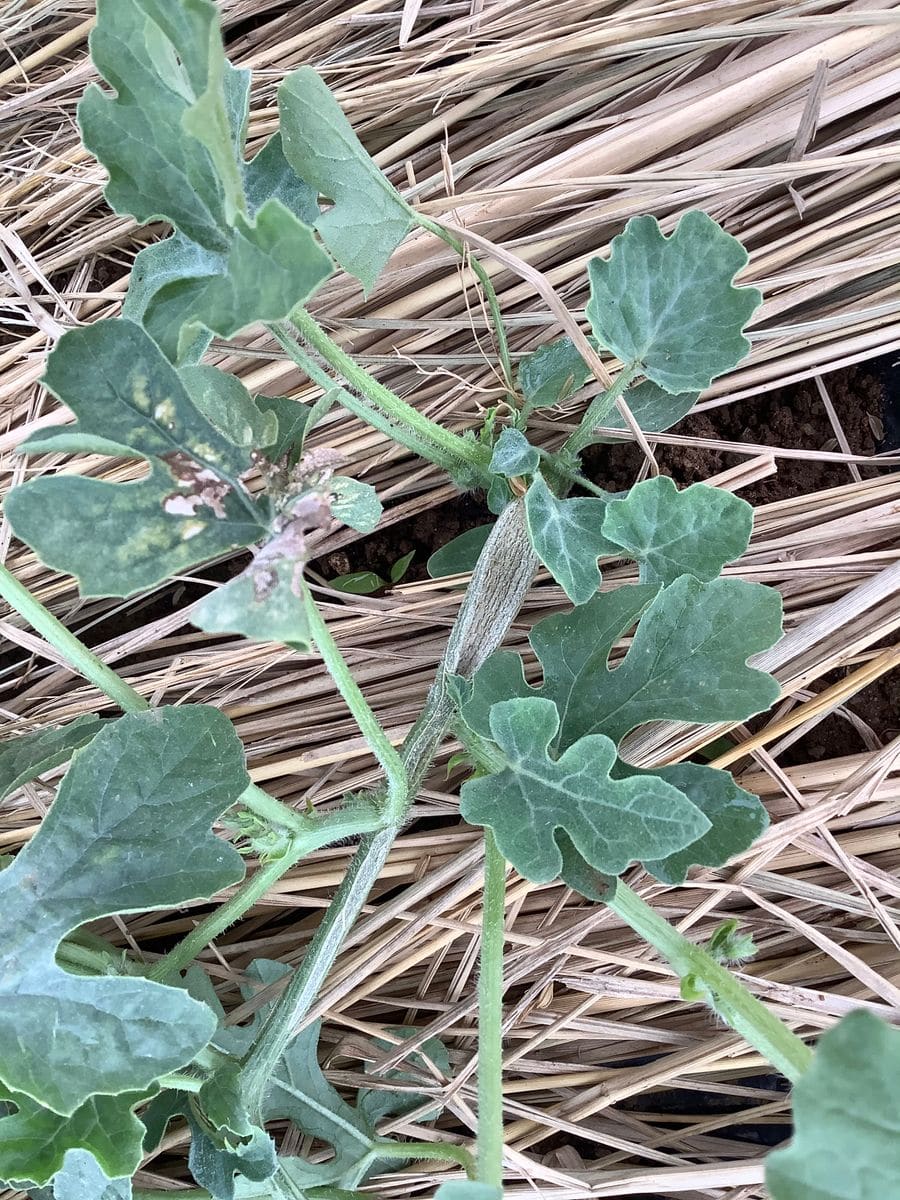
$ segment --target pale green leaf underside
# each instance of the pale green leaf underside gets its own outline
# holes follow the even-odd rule
[[[298,176],[316,188],[320,194],[334,203],[316,222],[316,228],[340,265],[359,279],[366,291],[370,291],[383,267],[413,222],[409,209],[366,152],[328,87],[312,68],[304,67],[286,76],[278,91],[284,154]]]
[[[760,292],[752,288],[735,288],[731,281],[748,260],[744,248],[703,212],[692,211],[683,215],[671,237],[664,237],[654,216],[631,218],[622,234],[613,240],[609,259],[592,258],[587,266],[592,291],[586,314],[598,341],[627,364],[639,364],[648,378],[674,394],[706,388],[715,377],[733,368],[750,350],[742,331],[761,302]]]
[[[789,1147],[769,1154],[766,1166],[766,1181],[773,1200],[895,1200],[900,1190],[900,1033],[865,1011],[855,1011],[822,1036],[811,1066],[795,1085],[793,1093],[794,1139]]]
[[[553,494],[540,475],[536,475],[526,494],[525,502],[528,530],[535,552],[575,605],[584,604],[597,590],[601,578],[597,560],[601,555],[615,555],[619,548],[601,533],[608,501],[599,497],[559,499]]]
[[[132,215],[141,223],[163,218],[209,250],[223,250],[228,246],[228,222],[239,199],[240,177],[230,125],[241,96],[246,94],[248,73],[235,71],[223,60],[217,6],[209,0],[184,0],[176,6],[163,0],[98,0],[97,22],[90,39],[92,58],[102,77],[116,90],[114,96],[91,84],[79,104],[78,115],[84,143],[106,168],[110,178],[104,193],[114,210]],[[202,123],[191,118],[192,109],[198,105]]]
[[[331,495],[331,513],[335,519],[362,533],[368,533],[376,528],[380,520],[383,510],[375,488],[363,481],[345,476],[333,476],[328,485]]]
[[[651,380],[645,380],[625,390],[623,398],[640,428],[647,432],[661,432],[672,427],[691,411],[700,393],[696,390],[677,394],[670,394]],[[603,424],[615,429],[626,429],[625,420],[615,407]],[[614,438],[596,437],[597,442],[614,441]]]
[[[160,1075],[184,1065],[211,1037],[216,1026],[213,1012],[181,991],[134,977],[78,977],[63,971],[54,960],[60,940],[82,924],[115,913],[169,907],[210,895],[240,878],[244,870],[238,853],[210,832],[211,824],[248,786],[241,744],[224,714],[202,705],[122,716],[78,752],[38,833],[0,876],[0,901],[9,933],[0,952],[0,978],[4,981],[0,1003],[0,1078],[9,1089],[26,1094],[61,1115],[71,1114],[91,1096],[146,1089]]]
[[[31,1189],[29,1193],[31,1200],[130,1200],[133,1194],[131,1178],[109,1179],[91,1154],[84,1150],[73,1149],[66,1154],[63,1170],[55,1177],[52,1189]]]
[[[104,725],[100,718],[90,715],[84,715],[64,726],[45,729],[6,739],[0,743],[0,801],[24,783],[29,782],[45,772],[67,761],[75,750],[91,741]]]
[[[506,763],[499,773],[467,781],[462,788],[460,812],[470,824],[491,827],[501,852],[525,878],[544,884],[558,877],[564,861],[554,834],[563,829],[579,852],[597,871],[616,875],[633,861],[664,856],[686,847],[709,829],[708,819],[675,788],[652,776],[617,781],[609,776],[616,759],[615,745],[607,738],[595,735],[580,739],[555,760],[547,752],[558,731],[559,716],[553,702],[538,697],[513,699],[494,704],[490,713],[491,735]]]
[[[300,582],[306,556],[299,558],[262,558],[256,560],[235,578],[209,592],[192,610],[191,621],[199,628],[212,633],[236,633],[255,641],[284,643],[301,652],[311,651],[312,643],[303,602]]]
[[[724,490],[697,483],[679,493],[670,477],[658,476],[635,485],[624,499],[611,500],[607,506],[602,529],[604,535],[640,564],[640,578],[643,583],[671,583],[684,573],[705,581],[716,578],[725,564],[738,558],[747,547],[752,529],[753,511],[746,501]]]
[[[0,1179],[10,1182],[45,1184],[64,1167],[64,1162],[73,1150],[88,1151],[108,1178],[132,1175],[142,1159],[145,1128],[131,1110],[143,1098],[141,1093],[119,1096],[92,1096],[70,1116],[61,1117],[24,1096],[13,1094],[6,1096],[0,1088],[0,1097],[12,1099],[19,1111],[0,1119]]]

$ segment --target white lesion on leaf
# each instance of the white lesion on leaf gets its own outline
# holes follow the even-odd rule
[[[170,472],[182,489],[166,496],[163,502],[163,510],[171,515],[195,516],[198,510],[203,507],[209,508],[217,518],[224,519],[227,515],[224,506],[224,499],[232,489],[232,485],[182,451],[174,451],[162,457]]]

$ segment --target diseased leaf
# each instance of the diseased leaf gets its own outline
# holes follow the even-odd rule
[[[0,1096],[5,1102],[12,1101],[18,1111],[0,1118],[0,1179],[22,1185],[29,1181],[42,1186],[63,1169],[67,1153],[76,1150],[88,1151],[107,1178],[132,1175],[140,1163],[145,1129],[131,1109],[144,1098],[143,1092],[117,1096],[92,1096],[69,1117],[61,1117],[24,1096],[0,1088]]]
[[[644,867],[662,882],[674,885],[683,884],[691,865],[720,866],[752,845],[768,826],[768,814],[758,798],[738,786],[730,774],[701,764],[682,763],[653,769],[653,774],[676,787],[710,820],[711,828],[695,842],[684,849],[659,860],[644,860]],[[646,773],[621,763],[619,773],[633,778]]]
[[[459,535],[433,553],[426,562],[427,575],[434,579],[472,571],[493,527],[493,522],[472,528]]]
[[[334,204],[316,221],[316,227],[326,245],[342,267],[361,281],[366,292],[370,291],[383,267],[411,226],[412,218],[409,208],[368,155],[326,84],[310,67],[304,67],[287,75],[278,89],[284,155],[299,177],[313,186]]]
[[[251,465],[250,446],[234,442],[202,413],[182,379],[145,332],[131,321],[115,318],[65,333],[49,358],[45,381],[48,388],[73,409],[78,420],[69,430],[69,445],[95,449],[97,437],[109,439],[152,462],[148,477],[136,483],[118,484],[72,475],[42,476],[10,491],[4,510],[16,534],[32,546],[46,563],[77,577],[84,595],[130,595],[225,551],[257,541],[265,534],[268,510],[256,507],[237,479]],[[188,368],[190,381],[220,377],[210,368]]]
[[[259,409],[274,416],[276,420],[276,434],[272,441],[259,447],[270,462],[276,463],[285,458],[289,467],[295,465],[301,454],[303,441],[312,412],[308,405],[288,397],[269,397],[260,395],[256,397],[256,404]]]
[[[108,1178],[95,1159],[86,1150],[72,1149],[67,1152],[63,1168],[54,1179],[52,1188],[29,1189],[29,1196],[34,1200],[131,1200],[133,1194],[131,1178]]]
[[[658,476],[634,485],[624,499],[612,499],[607,506],[602,528],[603,534],[640,563],[640,580],[644,583],[671,583],[684,573],[706,582],[716,578],[725,564],[738,558],[747,547],[752,530],[753,510],[746,501],[724,490],[697,483],[680,492],[668,476]]]
[[[524,399],[522,411],[526,416],[536,408],[550,406],[562,401],[585,384],[591,373],[571,339],[566,335],[540,347],[522,358],[518,367],[517,382]]]
[[[608,500],[598,497],[557,499],[539,474],[532,481],[525,498],[526,516],[529,534],[536,553],[543,563],[562,587],[573,604],[582,605],[597,591],[601,578],[597,560],[602,555],[616,555],[620,549],[601,533]]]
[[[690,391],[672,395],[651,380],[645,380],[625,390],[623,398],[641,429],[647,432],[659,432],[669,429],[690,412],[699,396],[699,391]],[[605,420],[607,426],[618,429],[626,429],[625,420],[615,407]],[[598,442],[611,442],[617,439],[601,436],[593,439]]]
[[[58,967],[54,955],[61,938],[85,923],[111,914],[177,906],[191,899],[208,897],[243,876],[239,853],[211,833],[210,824],[235,801],[248,785],[242,748],[228,719],[212,707],[190,706],[123,716],[105,727],[75,758],[39,831],[0,877],[0,897],[7,933],[0,955],[0,1045],[0,1081],[62,1115],[71,1115],[91,1097],[146,1089],[161,1075],[185,1065],[209,1040],[215,1029],[215,1014],[182,991],[136,977],[80,977]]]
[[[378,524],[383,510],[375,489],[363,481],[344,476],[335,476],[330,480],[331,502],[331,512],[333,517],[361,533],[371,532]]]
[[[821,1038],[810,1068],[793,1087],[794,1139],[786,1149],[773,1151],[766,1160],[766,1182],[773,1200],[890,1200],[897,1196],[900,1177],[900,1033],[861,1009],[845,1017]]]
[[[101,719],[92,715],[83,715],[64,726],[39,730],[16,737],[11,737],[0,742],[0,801],[21,785],[34,779],[68,760],[74,751],[92,740],[105,724]]]
[[[690,211],[682,216],[672,236],[664,237],[654,216],[632,217],[622,234],[613,239],[609,259],[592,258],[587,265],[592,294],[585,313],[600,343],[615,353],[624,364],[639,364],[644,374],[667,391],[676,394],[706,388],[714,378],[733,368],[749,352],[749,342],[741,333],[762,300],[756,288],[734,287],[732,280],[749,259],[743,247],[702,211]]]
[[[230,581],[210,591],[192,610],[191,620],[199,628],[211,633],[238,633],[251,640],[263,642],[281,642],[301,652],[310,652],[312,644],[300,589],[303,568],[306,561],[305,551],[296,557],[284,555],[277,546],[274,553],[259,552],[252,564]]]
[[[229,120],[237,105],[226,101],[226,88],[239,94],[246,91],[246,72],[236,72],[224,61],[217,6],[209,0],[184,0],[176,6],[163,0],[98,0],[96,25],[90,36],[91,58],[103,78],[116,90],[114,97],[93,84],[87,88],[77,110],[84,144],[109,171],[106,198],[114,210],[132,215],[140,224],[164,218],[194,241],[211,250],[227,249],[229,223],[239,203],[240,176]]]
[[[287,316],[299,304],[304,302],[333,271],[331,260],[316,242],[312,229],[298,220],[277,198],[268,199],[251,222],[238,215],[227,250],[221,255],[216,272],[172,279],[154,291],[143,312],[143,325],[172,362],[184,361],[196,343],[203,328],[228,339],[257,322],[278,320]]]
[[[490,712],[491,735],[506,763],[500,772],[465,782],[461,792],[460,814],[471,824],[491,827],[500,850],[520,874],[538,884],[557,879],[564,863],[555,835],[561,828],[589,864],[605,874],[617,874],[633,861],[664,856],[686,847],[709,829],[708,819],[678,790],[654,776],[616,780],[609,776],[616,759],[615,745],[606,737],[595,735],[580,739],[555,761],[547,752],[558,731],[559,715],[552,701],[536,697],[507,700],[494,704]]]
[[[508,426],[502,430],[494,448],[489,470],[494,473],[509,477],[531,474],[537,469],[540,459],[539,451],[529,443],[524,434],[519,430]]]

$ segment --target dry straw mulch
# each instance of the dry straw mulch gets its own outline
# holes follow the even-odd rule
[[[382,167],[426,209],[472,231],[495,280],[517,354],[558,333],[566,310],[579,318],[585,300],[584,265],[635,213],[654,212],[668,228],[687,207],[704,207],[750,248],[747,277],[766,294],[749,361],[700,399],[715,421],[717,406],[899,347],[900,3],[720,0],[405,0],[225,0],[222,6],[232,57],[256,70],[250,137],[256,144],[275,127],[274,90],[284,71],[309,62],[323,72]],[[759,508],[752,546],[731,573],[781,588],[788,636],[765,658],[784,686],[783,700],[761,726],[732,732],[740,746],[720,760],[767,802],[773,827],[751,851],[722,871],[696,870],[684,888],[666,888],[636,874],[639,891],[698,940],[735,915],[760,947],[743,978],[795,1028],[811,1037],[858,1004],[896,1021],[900,1017],[899,748],[862,729],[868,753],[783,766],[784,751],[829,712],[857,721],[842,705],[897,664],[900,480],[890,461],[861,481],[847,463],[847,485]],[[540,888],[509,879],[506,1105],[509,1195],[729,1197],[763,1197],[763,1143],[787,1121],[787,1095],[756,1054],[699,1006],[682,1002],[671,970],[605,911],[556,886]],[[101,460],[6,457],[29,431],[67,416],[37,385],[47,347],[63,327],[117,312],[134,251],[163,230],[139,231],[104,207],[101,170],[78,145],[74,103],[93,73],[85,52],[93,6],[87,0],[6,0],[2,15],[0,223],[4,487],[36,471],[76,471],[126,480],[133,468]],[[478,834],[459,823],[453,784],[436,767],[318,1004],[335,1081],[353,1083],[382,1025],[405,1021],[446,1039],[454,1070],[433,1084],[445,1104],[441,1137],[466,1139],[474,1128],[474,994],[481,860]],[[316,658],[200,634],[188,621],[203,573],[129,602],[80,601],[71,581],[44,567],[2,527],[2,549],[13,572],[152,702],[212,701],[234,718],[256,779],[290,802],[325,804],[376,779],[374,766]],[[429,235],[411,236],[370,298],[340,277],[317,299],[316,312],[384,381],[455,429],[474,426],[501,394],[490,332],[474,279]],[[385,726],[398,741],[416,717],[460,596],[448,583],[410,582],[381,599],[321,597],[336,637]],[[353,851],[339,846],[305,860],[203,958],[227,1005],[237,1005],[242,970],[257,955],[296,963]],[[111,708],[13,615],[0,628],[10,644],[0,692],[4,714],[25,729]],[[454,494],[444,478],[342,413],[333,413],[316,440],[344,450],[355,471],[379,488],[390,523],[435,509]],[[254,389],[311,398],[316,394],[263,335],[216,351]],[[112,921],[102,932],[150,957],[195,919],[201,908]],[[52,794],[52,781],[24,788],[0,813],[0,851],[15,851],[35,829]],[[688,728],[654,727],[632,741],[637,762],[685,757],[710,737]],[[718,481],[736,490],[778,469],[780,449],[747,447]],[[148,1187],[185,1179],[183,1135],[177,1130],[141,1175]],[[373,1190],[384,1197],[430,1196],[438,1174],[416,1167],[379,1178]],[[548,578],[539,576],[509,642],[522,648],[530,622],[564,602]],[[557,445],[575,417],[562,410],[545,423],[546,445]],[[321,551],[346,548],[355,536],[342,529],[327,536]],[[624,567],[611,568],[605,587],[630,578]]]

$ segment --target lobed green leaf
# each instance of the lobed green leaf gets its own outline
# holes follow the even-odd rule
[[[91,1097],[144,1090],[163,1074],[189,1062],[215,1032],[215,1015],[182,991],[134,977],[78,977],[58,967],[54,955],[61,939],[84,923],[116,913],[168,907],[209,896],[243,876],[239,853],[211,833],[210,824],[243,793],[248,783],[240,742],[225,715],[202,705],[123,716],[105,727],[75,758],[39,831],[0,877],[0,898],[9,932],[0,955],[0,1040],[5,1048],[0,1064],[0,1082],[63,1116],[71,1115]]]
[[[334,203],[316,222],[315,227],[339,264],[360,281],[369,293],[383,267],[412,224],[412,212],[366,152],[325,82],[310,68],[304,67],[287,75],[278,89],[281,133],[285,157],[299,177],[315,187],[320,194]]]
[[[525,496],[526,517],[529,533],[535,552],[575,605],[584,604],[597,591],[601,578],[597,560],[600,556],[615,555],[619,549],[602,531],[608,500],[598,497],[560,499],[555,496],[539,473],[533,480]]]
[[[83,715],[64,726],[44,729],[0,741],[0,801],[24,783],[35,779],[45,772],[69,760],[74,751],[90,742],[105,724],[100,718],[92,715]]]
[[[521,431],[511,426],[507,426],[501,432],[495,444],[490,464],[490,470],[494,473],[509,477],[533,474],[537,468],[540,460],[540,452],[531,445]]]
[[[469,780],[462,787],[460,812],[470,824],[491,827],[500,850],[522,876],[540,884],[558,878],[564,862],[555,834],[562,829],[585,860],[599,872],[615,876],[635,860],[660,858],[689,846],[710,829],[710,822],[680,791],[652,775],[615,780],[610,773],[616,761],[616,746],[606,737],[591,734],[570,745],[559,758],[550,758],[549,749],[559,731],[559,713],[551,700],[535,697],[496,702],[490,709],[490,733],[502,756],[503,768],[490,776]]]
[[[734,367],[750,350],[742,331],[762,301],[757,289],[733,286],[734,275],[746,265],[747,255],[742,245],[702,211],[685,212],[671,236],[665,238],[654,216],[632,217],[622,234],[613,239],[609,259],[592,258],[587,266],[592,294],[585,313],[598,340],[627,364],[639,364],[644,374],[666,391],[677,394],[704,389],[713,379]]]

